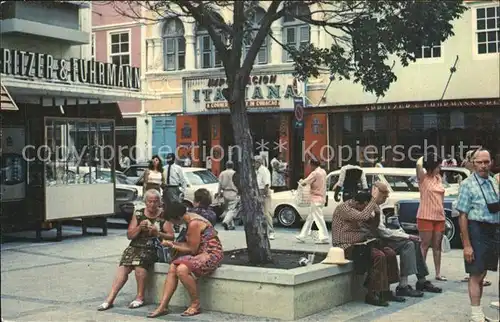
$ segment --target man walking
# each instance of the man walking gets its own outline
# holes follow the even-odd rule
[[[323,214],[323,210],[326,200],[326,171],[320,167],[320,161],[313,159],[311,159],[310,163],[312,171],[306,179],[298,183],[304,186],[310,184],[310,203],[311,201],[310,211],[300,233],[296,238],[298,241],[303,242],[311,229],[313,222],[318,226],[318,237],[317,244],[329,244],[328,232]]]
[[[224,211],[222,217],[224,218],[222,224],[225,230],[234,230],[234,218],[236,214],[236,206],[238,202],[238,190],[233,181],[233,177],[235,173],[234,167],[234,163],[231,161],[226,161],[226,170],[222,171],[219,176],[219,185],[218,196],[223,196],[224,200]]]
[[[441,288],[435,286],[425,278],[429,273],[426,263],[420,250],[420,237],[407,234],[400,225],[397,216],[387,218],[388,222],[386,225],[386,219],[382,211],[380,214],[380,220],[378,228],[378,234],[381,239],[400,256],[400,280],[399,285],[396,289],[396,295],[404,297],[422,297],[424,291],[434,293],[442,293]],[[418,280],[416,284],[416,289],[413,289],[408,283],[408,277],[412,275],[416,275]]]
[[[167,166],[164,171],[164,176],[166,180],[166,185],[163,192],[163,197],[164,203],[168,210],[168,205],[175,201],[179,202],[183,202],[183,194],[185,190],[187,185],[182,167],[175,163],[175,154],[169,153],[166,157]]]
[[[459,221],[462,239],[466,273],[470,275],[468,283],[468,289],[471,306],[471,321],[476,322],[486,321],[481,306],[481,299],[483,292],[483,281],[488,270],[497,271],[499,262],[500,236],[500,207],[498,186],[493,178],[489,175],[491,166],[491,155],[487,150],[479,149],[472,158],[474,173],[461,183],[456,209],[460,212]]]
[[[263,165],[263,161],[261,156],[254,156],[254,164],[256,172],[257,182],[260,196],[263,207],[264,216],[266,217],[268,226],[268,232],[270,241],[275,239],[275,233],[273,225],[273,215],[270,208],[271,206],[271,198],[270,193],[271,179],[271,175],[269,169]]]
[[[286,177],[287,163],[283,161],[284,159],[281,153],[276,157],[271,160],[270,164],[272,168],[272,188],[274,192],[278,192],[286,190]]]

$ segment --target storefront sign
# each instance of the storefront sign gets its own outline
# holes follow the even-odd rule
[[[325,112],[336,113],[362,111],[389,111],[394,110],[417,109],[442,108],[471,108],[494,107],[500,107],[500,98],[492,98],[490,99],[473,99],[453,100],[431,101],[423,101],[407,102],[395,103],[377,104],[361,105],[335,106],[312,108],[305,109],[307,113],[312,113]]]
[[[0,73],[2,74],[26,78],[37,78],[42,80],[57,81],[68,83],[78,83],[88,85],[94,85],[106,87],[114,87],[138,90],[140,89],[140,69],[136,67],[99,62],[92,60],[86,60],[77,58],[63,59],[57,59],[50,55],[2,48],[0,52]]]
[[[251,75],[248,80],[245,95],[246,104],[249,109],[256,108],[266,109],[271,108],[294,108],[293,98],[298,95],[297,82],[293,75],[283,74]],[[186,112],[202,112],[210,110],[223,109],[228,109],[228,103],[223,94],[223,89],[227,88],[227,81],[223,78],[214,78],[208,79],[189,79],[185,80],[185,91]]]

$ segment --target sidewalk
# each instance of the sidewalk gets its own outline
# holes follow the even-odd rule
[[[116,301],[115,308],[106,312],[97,312],[96,308],[103,300],[109,290],[121,253],[128,243],[124,230],[110,229],[107,237],[97,236],[81,237],[79,228],[65,227],[63,232],[65,239],[61,242],[34,243],[23,241],[1,244],[1,296],[2,318],[7,321],[142,321],[147,313],[154,309],[153,305],[134,310],[127,309],[127,305],[135,296],[135,281],[132,275]],[[467,284],[458,282],[464,275],[461,250],[456,250],[444,255],[442,272],[448,277],[449,282],[435,282],[444,289],[442,294],[428,294],[422,299],[408,299],[406,303],[393,303],[390,307],[380,308],[354,302],[305,318],[299,321],[468,321],[469,309],[467,290]],[[174,308],[173,314],[157,319],[167,321],[271,321],[253,317],[215,312],[207,312],[192,318],[180,318],[181,308]],[[237,231],[220,231],[221,238],[226,250],[245,247],[245,235],[239,226]],[[296,230],[277,229],[276,240],[270,242],[274,249],[289,249],[297,245],[294,237]],[[488,307],[489,302],[498,296],[498,275],[490,273],[488,277],[494,285],[484,289],[484,303],[485,311],[490,317],[498,319],[498,312]],[[307,245],[301,244],[299,248],[327,252],[329,245]],[[433,277],[432,257],[429,253],[429,266]]]

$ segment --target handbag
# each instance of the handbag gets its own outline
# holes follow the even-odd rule
[[[309,185],[303,186],[303,185],[299,183],[295,195],[295,203],[300,207],[306,207],[310,206],[310,187]]]
[[[155,247],[157,255],[157,262],[164,263],[170,263],[172,259],[169,248],[164,246],[161,244],[161,240],[159,238],[155,238],[154,243],[155,241]]]
[[[478,180],[476,175],[474,173],[474,176],[478,185],[480,189],[484,199],[487,206],[488,211],[493,214],[500,212],[500,200],[495,202],[489,203],[485,196],[484,192]],[[488,177],[488,181],[492,187],[493,191],[496,193],[495,189]]]
[[[451,251],[451,246],[450,241],[446,235],[443,235],[441,246],[441,250],[443,253],[447,253]]]

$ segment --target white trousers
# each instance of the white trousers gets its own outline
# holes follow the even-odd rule
[[[226,208],[222,216],[224,219],[223,218],[223,223],[227,224],[230,228],[234,226],[234,218],[237,214],[238,211],[236,206],[237,206],[239,200],[237,199],[232,199],[230,200],[225,200],[226,206]]]
[[[313,222],[315,222],[318,228],[318,240],[328,240],[328,232],[324,218],[323,213],[324,203],[320,202],[312,202],[310,208],[310,214],[308,215],[299,235],[300,238],[305,238],[309,235]]]

